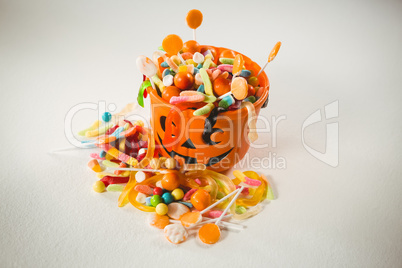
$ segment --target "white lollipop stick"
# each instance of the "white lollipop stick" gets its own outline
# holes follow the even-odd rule
[[[217,205],[230,197],[235,194],[238,190],[238,189],[230,193],[218,201],[206,208],[200,212],[201,215],[208,211],[209,210]],[[223,216],[227,211],[222,214]]]
[[[221,221],[223,217],[227,212],[236,200],[242,191],[243,191],[244,187],[245,186],[241,186],[240,190],[239,188],[237,192],[237,193],[226,208],[220,217],[216,220],[215,224],[218,225]]]
[[[182,63],[182,64],[186,64],[185,60],[183,59],[179,51],[178,54],[177,54]]]
[[[263,72],[261,71],[265,71],[264,70],[268,64],[270,62],[267,61],[261,70],[258,72],[257,77]]]
[[[195,42],[196,40],[196,29],[193,29],[193,38]]]
[[[268,64],[270,62],[274,60],[281,46],[281,42],[277,42],[273,49],[272,49],[270,53],[267,61],[262,69],[258,72],[257,77],[259,76],[266,67]]]

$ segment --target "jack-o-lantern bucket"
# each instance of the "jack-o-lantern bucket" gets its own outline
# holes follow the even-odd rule
[[[206,165],[208,169],[219,171],[227,170],[232,167],[244,157],[250,146],[250,142],[248,139],[248,110],[244,108],[236,110],[230,110],[218,113],[211,113],[200,116],[193,116],[194,110],[202,107],[206,103],[197,103],[173,105],[169,104],[157,94],[156,90],[150,90],[151,108],[151,123],[159,151],[164,157],[173,157],[181,163],[202,163]],[[267,102],[269,91],[269,81],[265,72],[262,72],[259,77],[260,90],[263,90],[258,99],[254,104],[256,114],[258,115],[261,108]],[[243,55],[245,62],[245,68],[257,74],[261,67],[247,57]],[[227,54],[229,49],[208,46],[204,46],[211,50],[214,55],[215,64],[222,52]],[[234,55],[240,53],[229,50]]]

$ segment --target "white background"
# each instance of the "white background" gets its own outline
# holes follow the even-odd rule
[[[399,267],[402,262],[401,108],[402,36],[402,3],[398,1],[229,1],[184,1],[177,3],[170,1],[5,1],[0,2],[1,177],[0,198],[0,266],[7,267],[155,267],[205,266],[242,267]],[[96,194],[91,189],[97,177],[86,166],[90,151],[73,151],[51,155],[47,153],[52,149],[69,145],[64,134],[64,119],[70,108],[79,103],[105,101],[116,104],[118,109],[135,100],[141,77],[135,66],[136,57],[142,54],[150,56],[167,34],[177,33],[186,41],[192,36],[184,21],[187,10],[198,8],[204,13],[204,22],[198,31],[198,42],[232,48],[263,64],[276,41],[282,41],[283,45],[277,57],[267,70],[271,83],[270,104],[260,113],[271,121],[272,116],[287,116],[278,126],[276,148],[272,144],[272,133],[260,134],[260,140],[270,145],[264,150],[250,150],[250,156],[268,157],[269,151],[286,160],[286,168],[254,169],[269,176],[278,194],[278,199],[266,205],[259,215],[244,222],[248,229],[238,233],[225,231],[223,240],[212,247],[204,247],[193,237],[179,246],[170,245],[159,230],[150,228],[146,222],[146,214],[129,205],[123,208],[117,208],[118,193]],[[302,123],[313,112],[339,99],[339,117],[328,122],[339,122],[339,166],[334,168],[316,159],[304,149],[301,138]],[[326,121],[311,126],[305,131],[307,145],[324,152]],[[97,118],[96,111],[76,114],[72,126],[76,130],[86,127]],[[137,110],[142,114],[148,114],[147,108]]]

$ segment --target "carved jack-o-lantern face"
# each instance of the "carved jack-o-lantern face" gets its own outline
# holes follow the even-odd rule
[[[250,145],[247,139],[247,109],[241,109],[233,111],[226,111],[218,107],[212,110],[209,114],[202,116],[194,116],[193,111],[205,105],[205,103],[198,103],[171,105],[158,96],[155,90],[152,90],[150,94],[151,98],[151,121],[159,151],[163,156],[176,158],[180,163],[202,163],[206,165],[208,169],[219,171],[227,170],[233,166],[244,157]],[[257,101],[255,106],[257,114],[268,95],[268,87],[267,92],[261,96],[262,101]],[[268,86],[268,80],[264,72],[260,76],[260,83],[263,87]],[[249,62],[249,69],[254,69],[254,71],[258,71],[260,67],[247,58]],[[220,48],[216,48],[218,53],[224,49]]]

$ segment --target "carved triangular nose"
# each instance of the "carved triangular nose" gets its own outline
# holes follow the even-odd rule
[[[181,146],[189,149],[196,149],[196,148],[190,139],[190,138],[184,142]]]

